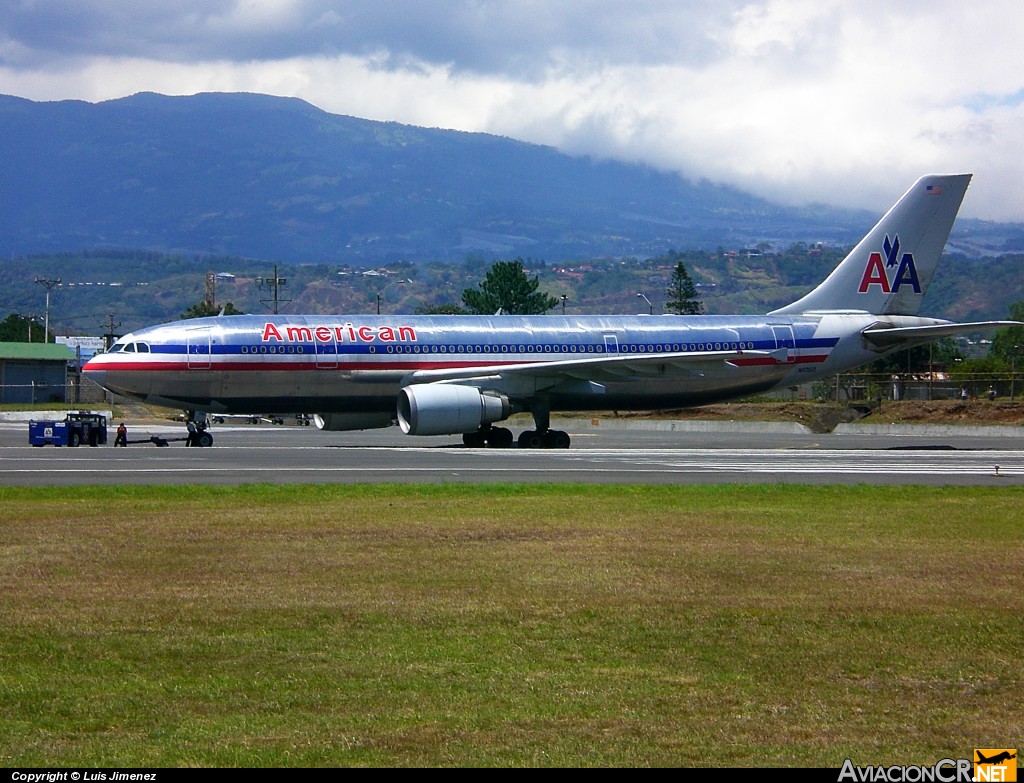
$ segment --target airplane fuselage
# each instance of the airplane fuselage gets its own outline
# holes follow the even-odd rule
[[[239,316],[199,319],[146,328],[121,339],[114,351],[95,357],[86,368],[88,374],[112,391],[152,403],[218,413],[394,413],[396,396],[415,373],[477,368],[483,373],[510,366],[621,357],[624,372],[611,371],[599,383],[563,381],[546,392],[551,410],[658,409],[696,405],[803,383],[879,357],[861,343],[859,331],[880,321],[901,325],[942,323],[931,319],[858,314],[791,317],[753,316],[351,316]],[[728,361],[699,362],[696,356],[734,352]],[[528,399],[536,389],[525,388],[521,396]],[[628,357],[645,361],[629,368]],[[651,359],[663,355],[664,365]]]

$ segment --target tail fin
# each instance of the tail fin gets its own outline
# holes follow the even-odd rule
[[[957,175],[928,175],[918,180],[819,286],[799,300],[772,313],[788,315],[813,311],[853,311],[884,315],[915,315],[932,278],[971,178],[970,174]]]

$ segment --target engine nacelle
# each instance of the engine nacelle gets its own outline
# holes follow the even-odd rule
[[[392,414],[385,412],[364,412],[336,413],[316,414],[313,417],[314,424],[318,429],[330,431],[345,431],[360,430],[389,427],[394,423]]]
[[[398,421],[403,432],[412,435],[427,435],[460,434],[474,432],[483,424],[503,420],[511,414],[511,404],[506,396],[482,392],[475,387],[446,384],[415,384],[401,389],[398,398]]]

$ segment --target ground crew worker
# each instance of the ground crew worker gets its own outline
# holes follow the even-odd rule
[[[127,447],[127,430],[125,424],[121,421],[116,431],[116,436],[114,444],[115,448],[119,446],[123,447]]]

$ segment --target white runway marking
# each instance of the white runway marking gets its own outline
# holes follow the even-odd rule
[[[550,473],[581,475],[705,474],[803,475],[918,476],[1024,476],[1024,452],[1010,451],[853,450],[641,449],[584,449],[564,451],[479,450],[408,447],[378,447],[331,449],[317,446],[262,448],[261,463],[253,464],[251,452],[238,449],[187,450],[68,450],[22,453],[0,456],[0,468],[6,474],[81,474],[110,475],[167,474],[185,478],[189,475],[234,473],[252,476],[318,474],[402,474],[419,475],[464,473],[523,475]],[[280,453],[281,459],[275,462],[267,452]]]

